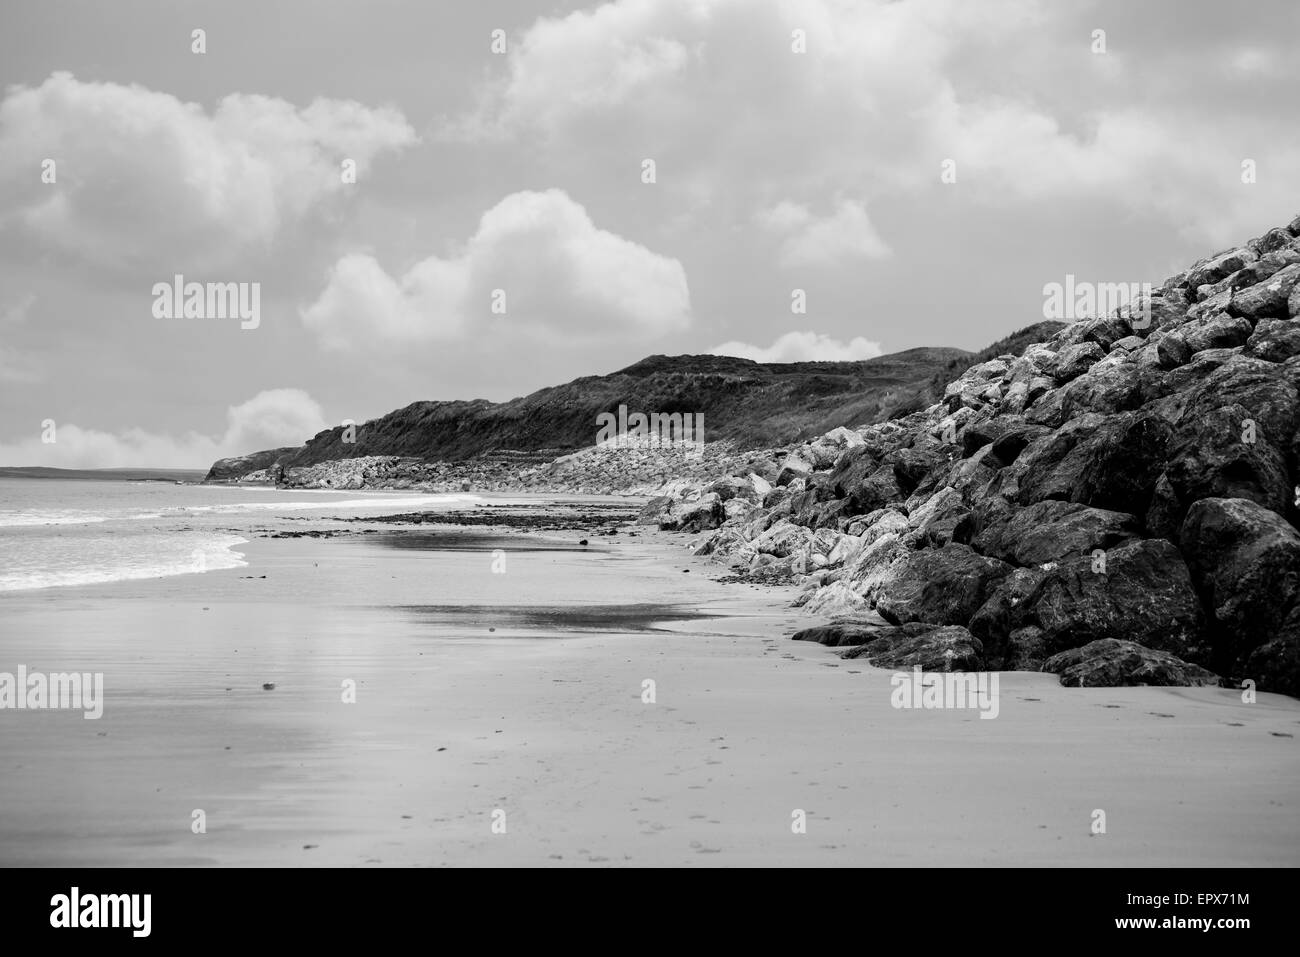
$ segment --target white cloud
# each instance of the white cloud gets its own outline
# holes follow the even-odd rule
[[[583,208],[561,190],[511,193],[481,217],[476,233],[454,255],[428,257],[393,277],[370,254],[347,255],[334,266],[323,293],[302,312],[303,323],[329,348],[401,349],[410,344],[503,337],[494,343],[503,352],[516,340],[558,335],[582,341],[642,339],[685,329],[690,323],[690,303],[685,271],[680,263],[596,226]],[[505,314],[492,313],[493,292],[499,289],[505,292]]]
[[[857,336],[847,343],[810,331],[792,331],[779,337],[767,348],[737,341],[728,342],[709,350],[709,354],[741,357],[764,363],[778,363],[812,361],[855,361],[873,358],[883,354],[882,344]]]
[[[855,260],[887,259],[891,252],[870,221],[862,204],[841,198],[832,214],[824,217],[815,217],[807,207],[786,201],[757,214],[756,221],[766,229],[783,237],[779,252],[779,263],[787,268],[834,266]]]
[[[1151,216],[1200,241],[1223,244],[1277,217],[1277,207],[1290,208],[1289,171],[1300,165],[1300,141],[1290,127],[1260,140],[1257,119],[1243,116],[1207,124],[1195,98],[1167,106],[1144,98],[1090,100],[1084,86],[1083,110],[1059,109],[1076,91],[998,86],[1003,64],[1032,52],[1035,63],[1052,69],[1052,57],[1078,55],[1078,64],[1060,70],[1089,70],[1088,33],[1062,34],[1052,5],[1023,0],[739,0],[615,0],[559,17],[541,17],[511,46],[500,81],[487,86],[479,110],[466,122],[450,125],[447,134],[557,143],[592,169],[622,169],[645,153],[658,161],[658,188],[690,207],[765,209],[782,196],[823,198],[850,191],[871,207],[945,188],[988,205],[1041,209],[1043,203],[1092,204],[1100,215]],[[1277,55],[1249,49],[1232,58],[1238,71],[1266,71]],[[1242,190],[1240,161],[1255,158],[1262,170],[1258,185]],[[958,160],[958,184],[940,187],[940,163],[949,157]],[[791,33],[805,30],[807,53],[791,52]],[[795,241],[785,255],[798,259],[816,248]],[[868,248],[884,247],[873,233]]]
[[[353,159],[363,173],[377,155],[415,142],[414,131],[396,109],[371,109],[355,102],[318,99],[302,110],[283,100],[260,95],[230,94],[210,114],[198,105],[136,85],[80,81],[68,73],[56,72],[38,87],[11,87],[0,106],[0,229],[24,240],[110,270],[170,272],[176,263],[217,267],[258,260],[289,225],[338,212],[348,189],[339,176],[343,159]],[[46,159],[55,161],[55,184],[40,180]]]
[[[218,438],[191,431],[179,436],[163,435],[136,428],[113,433],[55,422],[54,443],[43,443],[39,433],[19,442],[0,445],[0,464],[8,466],[40,466],[70,468],[115,468],[138,467],[203,469],[219,458],[285,446],[297,446],[328,426],[318,403],[305,392],[294,388],[263,391],[246,402],[228,409],[226,431]]]

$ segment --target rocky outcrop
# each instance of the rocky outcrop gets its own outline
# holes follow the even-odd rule
[[[936,392],[936,402],[889,421],[858,428],[856,442],[839,434],[833,462],[819,440],[785,449],[786,488],[723,525],[699,547],[741,569],[781,561],[804,585],[799,606],[851,617],[833,626],[836,643],[861,639],[859,657],[892,663],[926,655],[908,645],[926,635],[971,639],[953,659],[975,666],[1051,670],[1067,684],[1185,684],[1252,679],[1262,691],[1300,692],[1300,218],[1238,247],[1201,260],[1117,314],[1078,321],[1009,353],[981,357]]]
[[[271,484],[276,480],[273,471],[275,465],[295,451],[293,448],[282,448],[217,460],[210,468],[204,480],[210,483],[234,483],[242,481],[258,481]]]

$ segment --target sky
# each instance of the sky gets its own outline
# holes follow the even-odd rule
[[[766,361],[859,359],[929,344],[976,350],[1043,317],[1044,285],[1066,279],[1155,284],[1199,258],[1257,235],[1300,214],[1299,3],[1261,0],[1243,8],[1200,0],[893,0],[618,0],[602,3],[388,0],[4,0],[0,23],[0,465],[204,468],[217,457],[300,443],[325,427],[372,418],[420,399],[507,399],[584,375],[611,373],[651,354],[724,353]],[[159,305],[176,278],[257,291],[257,321]]]

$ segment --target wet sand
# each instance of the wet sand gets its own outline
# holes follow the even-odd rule
[[[1228,689],[1064,689],[1049,674],[1003,673],[997,720],[968,711],[894,710],[889,674],[786,637],[817,621],[787,607],[793,591],[718,583],[727,569],[688,555],[679,536],[609,536],[578,547],[579,532],[521,533],[459,528],[445,549],[436,530],[387,526],[383,535],[428,535],[421,547],[396,547],[381,537],[258,539],[243,547],[249,567],[145,581],[0,595],[0,669],[104,671],[105,715],[93,722],[72,711],[0,711],[0,865],[526,865],[1295,865],[1300,863],[1300,701],[1264,693],[1251,705]],[[1094,808],[1106,812],[1106,834],[1091,834]],[[806,813],[806,834],[791,833],[795,811]],[[194,810],[206,815],[206,833],[192,833]],[[644,680],[654,680],[655,703],[642,702]],[[342,701],[348,680],[356,682],[356,704]]]

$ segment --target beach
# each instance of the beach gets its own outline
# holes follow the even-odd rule
[[[237,548],[247,565],[165,577],[0,593],[0,670],[104,672],[104,712],[97,721],[68,710],[0,711],[0,866],[532,866],[1297,865],[1300,845],[1300,700],[1269,693],[1245,704],[1239,691],[1221,688],[1063,688],[1051,673],[1003,672],[996,721],[975,711],[892,708],[890,674],[788,636],[821,620],[789,607],[795,588],[720,582],[728,570],[686,550],[687,538],[643,529],[595,538],[577,531],[359,524],[341,537],[250,538]],[[1095,833],[1096,810],[1105,811],[1105,833]]]

